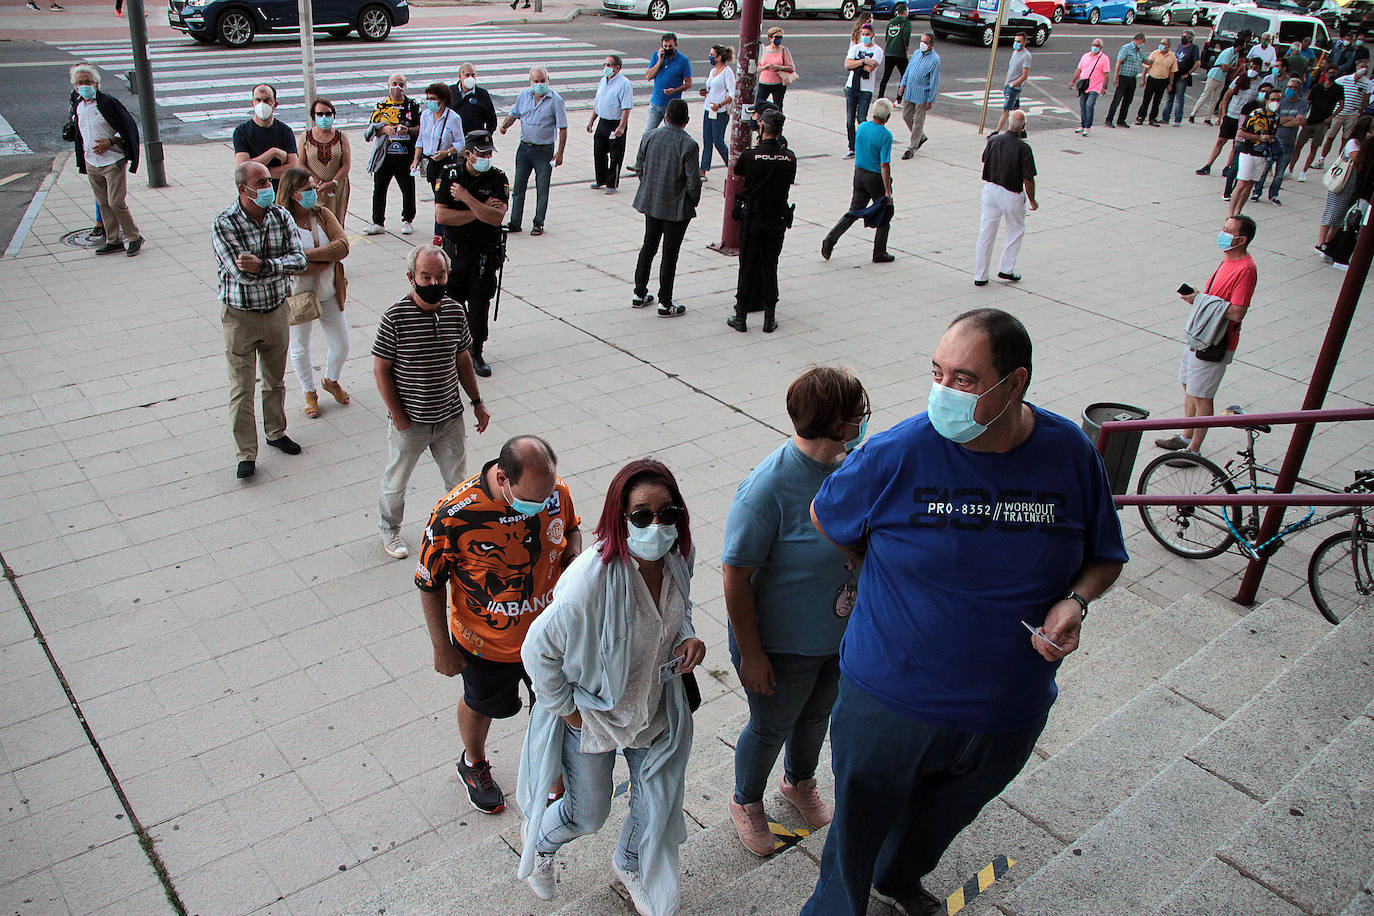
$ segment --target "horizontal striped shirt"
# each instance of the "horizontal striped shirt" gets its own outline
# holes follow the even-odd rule
[[[305,270],[306,261],[295,222],[286,209],[276,205],[266,207],[261,224],[254,221],[237,202],[217,215],[213,225],[212,244],[218,266],[220,301],[235,309],[259,312],[272,311],[281,305],[289,293],[290,275]],[[256,273],[245,273],[237,266],[237,256],[244,253],[252,254],[263,260],[262,268]]]
[[[413,422],[438,423],[453,419],[463,412],[457,369],[457,358],[472,344],[465,307],[447,297],[442,299],[434,311],[423,309],[408,295],[388,308],[380,321],[372,353],[375,357],[390,361],[392,376],[407,417]]]

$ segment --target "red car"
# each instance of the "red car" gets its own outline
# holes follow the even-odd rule
[[[1026,0],[1027,6],[1035,13],[1045,16],[1055,23],[1060,23],[1065,16],[1066,0]]]

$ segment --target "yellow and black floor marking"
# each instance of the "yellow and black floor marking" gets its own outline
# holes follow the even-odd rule
[[[987,890],[994,882],[1005,874],[1016,862],[1004,856],[998,856],[988,865],[982,868],[961,887],[947,897],[946,910],[949,916],[954,916],[969,904],[976,897]]]
[[[811,831],[803,828],[792,829],[775,822],[769,822],[769,828],[774,838],[774,852],[780,852],[797,844],[810,835]]]

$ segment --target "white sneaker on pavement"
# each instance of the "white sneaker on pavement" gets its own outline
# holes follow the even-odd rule
[[[409,221],[403,221],[401,225],[401,234],[405,235],[409,235],[413,234],[414,230],[412,223]]]
[[[630,895],[633,904],[639,916],[651,916],[651,911],[647,895],[637,872],[630,872],[622,869],[613,861],[613,871],[625,886]]]
[[[363,228],[363,234],[368,235],[377,235],[381,234],[385,231],[383,226],[376,223],[372,223]]]
[[[552,900],[556,894],[556,880],[554,868],[554,853],[545,854],[537,853],[535,867],[533,871],[526,879],[536,896],[543,900]]]
[[[1307,170],[1305,169],[1300,171],[1296,177],[1297,182],[1305,182],[1307,179]]]
[[[398,529],[392,529],[382,534],[383,550],[391,557],[397,559],[403,559],[409,556],[408,546],[402,537]]]

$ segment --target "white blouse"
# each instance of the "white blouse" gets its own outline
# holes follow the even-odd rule
[[[722,105],[718,112],[712,113],[710,108],[712,104],[722,103],[728,97],[734,97],[736,86],[736,78],[733,68],[728,65],[718,73],[713,73],[707,76],[706,81],[707,94],[703,99],[706,117],[730,117],[730,106]]]
[[[336,296],[334,266],[332,262],[325,270],[315,274],[296,276],[294,288],[296,294],[314,290],[321,303]],[[296,225],[303,250],[307,251],[313,248],[320,247],[329,242],[320,220],[317,216],[312,218],[312,229],[306,229]]]

